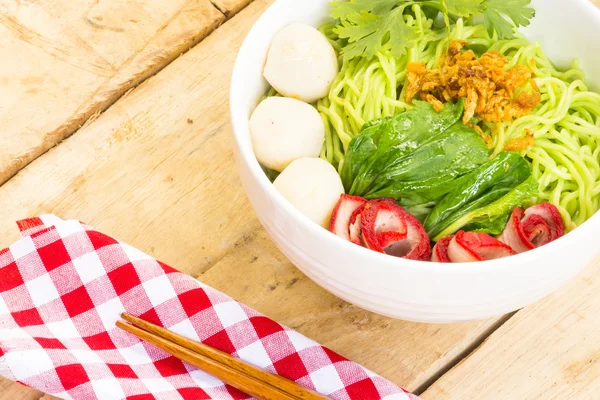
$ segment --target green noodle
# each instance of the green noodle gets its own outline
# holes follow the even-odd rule
[[[524,136],[527,128],[534,132],[535,142],[534,147],[522,154],[532,162],[533,174],[539,183],[538,202],[548,201],[558,207],[568,228],[572,229],[589,218],[600,208],[600,94],[589,91],[584,82],[584,75],[576,63],[567,71],[558,71],[536,43],[530,43],[522,37],[511,40],[500,40],[489,36],[482,25],[468,26],[459,20],[449,28],[434,28],[434,22],[426,17],[418,6],[413,6],[413,14],[405,17],[408,24],[419,28],[420,36],[417,45],[397,60],[388,49],[381,50],[374,59],[355,58],[350,61],[340,60],[342,67],[327,97],[315,103],[326,126],[326,140],[320,156],[341,170],[346,148],[365,123],[374,119],[395,115],[411,107],[405,103],[402,89],[406,76],[407,63],[414,61],[425,62],[429,68],[435,68],[446,51],[449,40],[466,40],[475,52],[480,53],[490,50],[497,50],[509,60],[509,68],[517,64],[526,64],[532,68],[542,95],[542,102],[533,112],[512,122],[483,124],[482,128],[493,140],[492,157],[502,151],[510,140]],[[333,32],[334,24],[328,24],[320,29],[328,38],[338,53],[344,44]]]

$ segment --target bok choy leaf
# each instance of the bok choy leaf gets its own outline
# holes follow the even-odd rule
[[[474,232],[484,232],[494,235],[501,234],[513,209],[522,206],[534,197],[537,191],[537,184],[531,173],[531,168],[528,162],[518,154],[505,152],[500,154],[464,177],[459,185],[438,202],[425,221],[424,225],[430,237],[435,241],[452,234],[461,229]]]
[[[370,198],[390,197],[395,199],[403,206],[416,206],[436,201],[455,187],[459,182],[458,178],[484,163],[488,158],[488,150],[483,140],[477,132],[459,122],[463,112],[463,100],[455,104],[447,103],[442,111],[436,113],[430,103],[415,101],[416,107],[392,118],[382,119],[368,124],[359,135],[350,143],[341,173],[343,183],[349,194]]]

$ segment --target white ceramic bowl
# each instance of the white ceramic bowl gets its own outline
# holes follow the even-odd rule
[[[277,31],[291,22],[302,22],[317,26],[328,19],[328,0],[277,0],[260,18],[248,35],[239,53],[232,77],[230,101],[237,165],[249,199],[264,227],[279,248],[297,267],[318,284],[346,301],[380,314],[407,320],[427,322],[454,322],[494,316],[513,311],[529,304],[553,292],[591,262],[600,250],[600,213],[561,239],[539,249],[504,259],[477,263],[447,264],[410,261],[376,253],[343,240],[304,217],[276,191],[261,169],[253,153],[248,128],[249,116],[268,87],[262,76],[262,72],[270,42]],[[600,89],[600,12],[587,0],[534,0],[532,4],[538,15],[524,32],[530,39],[541,42],[548,55],[559,65],[579,58],[593,88]]]

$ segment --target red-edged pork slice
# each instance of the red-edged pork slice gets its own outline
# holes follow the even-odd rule
[[[564,236],[565,232],[565,228],[563,220],[558,209],[553,205],[549,203],[544,203],[528,208],[525,212],[525,217],[523,221],[523,226],[524,230],[528,235],[528,239],[534,243],[538,247]],[[548,227],[549,231],[544,233],[543,238],[547,238],[547,241],[541,240],[537,237],[541,228],[535,228],[536,223],[534,221],[542,222],[538,218],[542,218],[545,222],[544,226]]]
[[[460,244],[469,248],[485,260],[489,260],[507,257],[516,254],[512,248],[486,233],[477,233],[469,232],[467,233],[457,234],[455,238]]]
[[[432,253],[430,240],[424,228],[417,218],[400,207],[399,208],[404,216],[407,227],[407,238],[410,245],[410,251],[404,258],[413,260],[430,261]]]
[[[355,212],[364,206],[368,201],[360,197],[345,195],[347,194],[342,194],[333,211],[330,223],[330,231],[339,236],[347,240],[351,240],[350,236],[350,221]]]
[[[355,210],[350,219],[349,230],[350,237],[350,241],[358,245],[365,246],[362,239],[361,216],[364,206],[364,205]]]
[[[429,260],[431,256],[431,249],[429,239],[424,229],[417,219],[399,206],[393,200],[384,199],[371,201],[364,206],[361,215],[362,241],[367,248],[378,252],[409,259],[420,260]]]
[[[528,217],[523,218],[521,222],[523,232],[526,239],[532,244],[532,248],[536,248],[548,243],[554,239],[551,239],[552,233],[552,229],[543,217],[537,214],[533,214]]]
[[[512,248],[496,239],[485,233],[478,233],[459,231],[451,240],[448,246],[448,257],[451,262],[472,262],[496,259],[510,256],[516,254]]]
[[[505,243],[518,253],[522,253],[535,248],[535,247],[527,238],[523,230],[521,221],[524,214],[523,209],[517,207],[513,212],[503,233],[500,235],[499,240]]]
[[[565,229],[563,221],[559,211],[555,206],[549,203],[544,203],[529,208],[525,212],[521,209],[515,209],[512,214],[506,227],[499,239],[513,248],[518,253],[522,253],[540,247],[553,241],[561,237],[565,234]]]
[[[476,253],[464,243],[457,241],[457,236],[465,234],[463,231],[459,231],[455,237],[453,237],[448,246],[448,257],[452,263],[472,262],[483,261],[484,259]]]
[[[406,238],[406,225],[402,216],[398,211],[399,206],[386,201],[369,201],[363,208],[361,215],[362,240],[366,247],[374,251],[385,253],[385,247],[389,246],[396,242]]]
[[[433,249],[433,253],[431,261],[433,262],[450,263],[451,261],[448,255],[448,248],[451,242],[455,235],[451,235],[443,238],[437,242]]]

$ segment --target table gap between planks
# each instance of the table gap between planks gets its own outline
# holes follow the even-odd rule
[[[274,318],[409,389],[423,393],[424,399],[466,398],[552,398],[559,394],[569,399],[569,391],[586,394],[599,387],[598,374],[586,372],[585,366],[596,365],[599,352],[594,350],[600,301],[585,295],[598,291],[591,278],[600,267],[598,263],[560,292],[513,315],[468,323],[447,325],[427,325],[394,320],[363,311],[328,294],[294,268],[276,248],[258,222],[245,197],[234,166],[228,112],[228,91],[230,74],[237,51],[248,29],[273,0],[256,0],[246,8],[248,1],[223,0],[210,3],[199,1],[177,3],[182,7],[203,7],[194,17],[210,15],[202,27],[187,25],[190,37],[188,47],[202,39],[229,16],[239,13],[178,59],[180,47],[149,70],[138,72],[140,78],[120,87],[109,79],[100,84],[116,87],[109,100],[77,104],[82,109],[91,109],[91,115],[106,111],[77,131],[79,124],[71,125],[64,136],[75,134],[34,161],[30,162],[63,139],[59,134],[48,146],[45,131],[38,127],[38,150],[18,166],[23,169],[0,188],[0,249],[17,239],[14,219],[45,213],[54,213],[64,218],[76,218],[129,243]],[[0,383],[0,400],[52,398],[34,390],[4,381]],[[533,377],[545,379],[524,385],[530,366],[540,367],[559,359],[565,368],[541,367]],[[149,35],[144,46],[164,51],[164,42]],[[65,118],[45,121],[43,127],[63,127]],[[123,97],[123,93],[160,69],[165,68]],[[117,4],[113,2],[103,11],[122,22],[124,17],[108,11]],[[23,114],[33,107],[22,94]],[[7,143],[18,150],[18,132]],[[55,96],[66,89],[51,87]],[[55,106],[48,98],[40,107]],[[0,171],[11,166],[1,161]],[[186,17],[186,24],[198,22]],[[102,0],[89,3],[103,5]]]

